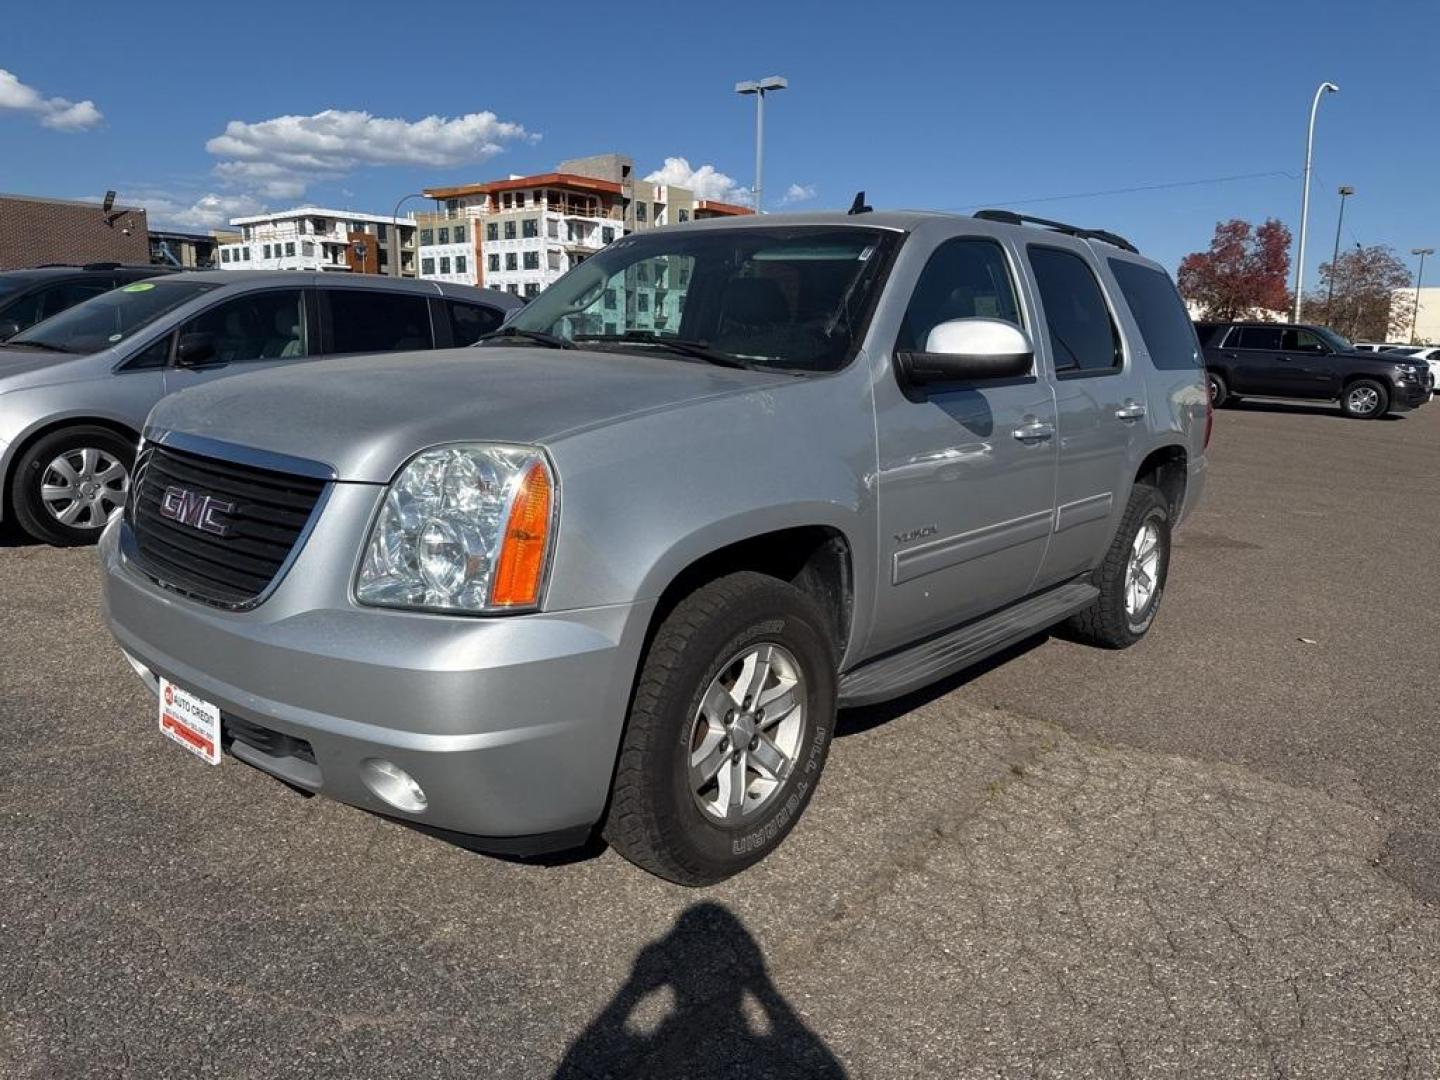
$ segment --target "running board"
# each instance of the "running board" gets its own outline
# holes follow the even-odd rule
[[[1100,593],[1088,580],[1079,579],[1054,588],[968,624],[864,664],[840,676],[839,701],[842,707],[866,705],[898,697],[975,663],[1090,606]]]

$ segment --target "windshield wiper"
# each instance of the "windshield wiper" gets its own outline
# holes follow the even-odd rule
[[[706,342],[659,335],[646,331],[630,331],[624,334],[588,334],[576,335],[575,341],[596,342],[630,343],[660,346],[680,354],[701,359],[719,366],[751,370],[755,370],[756,366],[728,353],[715,349]]]
[[[530,341],[552,348],[571,349],[576,347],[569,339],[543,331],[533,330],[512,326],[507,326],[483,335],[476,339],[476,344],[490,340],[519,339]]]
[[[69,354],[72,350],[56,345],[45,342],[28,340],[11,340],[0,343],[0,347],[23,346]]]

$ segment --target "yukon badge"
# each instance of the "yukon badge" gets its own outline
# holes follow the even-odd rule
[[[234,511],[233,503],[174,486],[168,486],[162,497],[160,507],[161,516],[197,530],[223,537],[229,533],[229,524],[219,516]]]
[[[936,535],[938,531],[938,527],[932,524],[894,534],[893,539],[898,544],[904,544]]]

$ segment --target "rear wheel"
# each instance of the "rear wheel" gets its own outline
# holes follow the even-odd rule
[[[1094,604],[1071,618],[1067,626],[1077,638],[1102,647],[1118,649],[1132,645],[1145,635],[1158,612],[1168,575],[1171,534],[1171,509],[1162,491],[1148,484],[1135,484],[1121,525],[1093,581],[1101,592]]]
[[[1210,398],[1212,407],[1218,408],[1224,405],[1230,397],[1227,385],[1222,377],[1216,373],[1210,372],[1207,376]]]
[[[111,514],[123,506],[128,493],[134,448],[130,441],[110,429],[87,425],[61,429],[42,437],[19,457],[11,480],[11,497],[18,525],[33,538],[53,545],[68,546],[95,543]]]
[[[1369,379],[1359,379],[1347,385],[1342,395],[1341,402],[1342,409],[1347,416],[1360,419],[1373,419],[1385,414],[1389,407],[1389,392],[1380,382]]]
[[[779,845],[809,803],[825,761],[835,721],[837,661],[824,616],[807,595],[782,581],[745,571],[715,580],[681,601],[656,632],[641,670],[618,763],[603,835],[620,854],[642,868],[679,884],[702,885],[722,880],[755,863]]]

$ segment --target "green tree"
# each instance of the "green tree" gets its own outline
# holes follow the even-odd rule
[[[1391,247],[1383,245],[1357,246],[1341,253],[1336,260],[1321,264],[1320,287],[1307,299],[1305,312],[1308,320],[1322,323],[1353,340],[1408,340],[1414,308],[1413,297],[1406,291],[1411,283],[1411,272]]]

